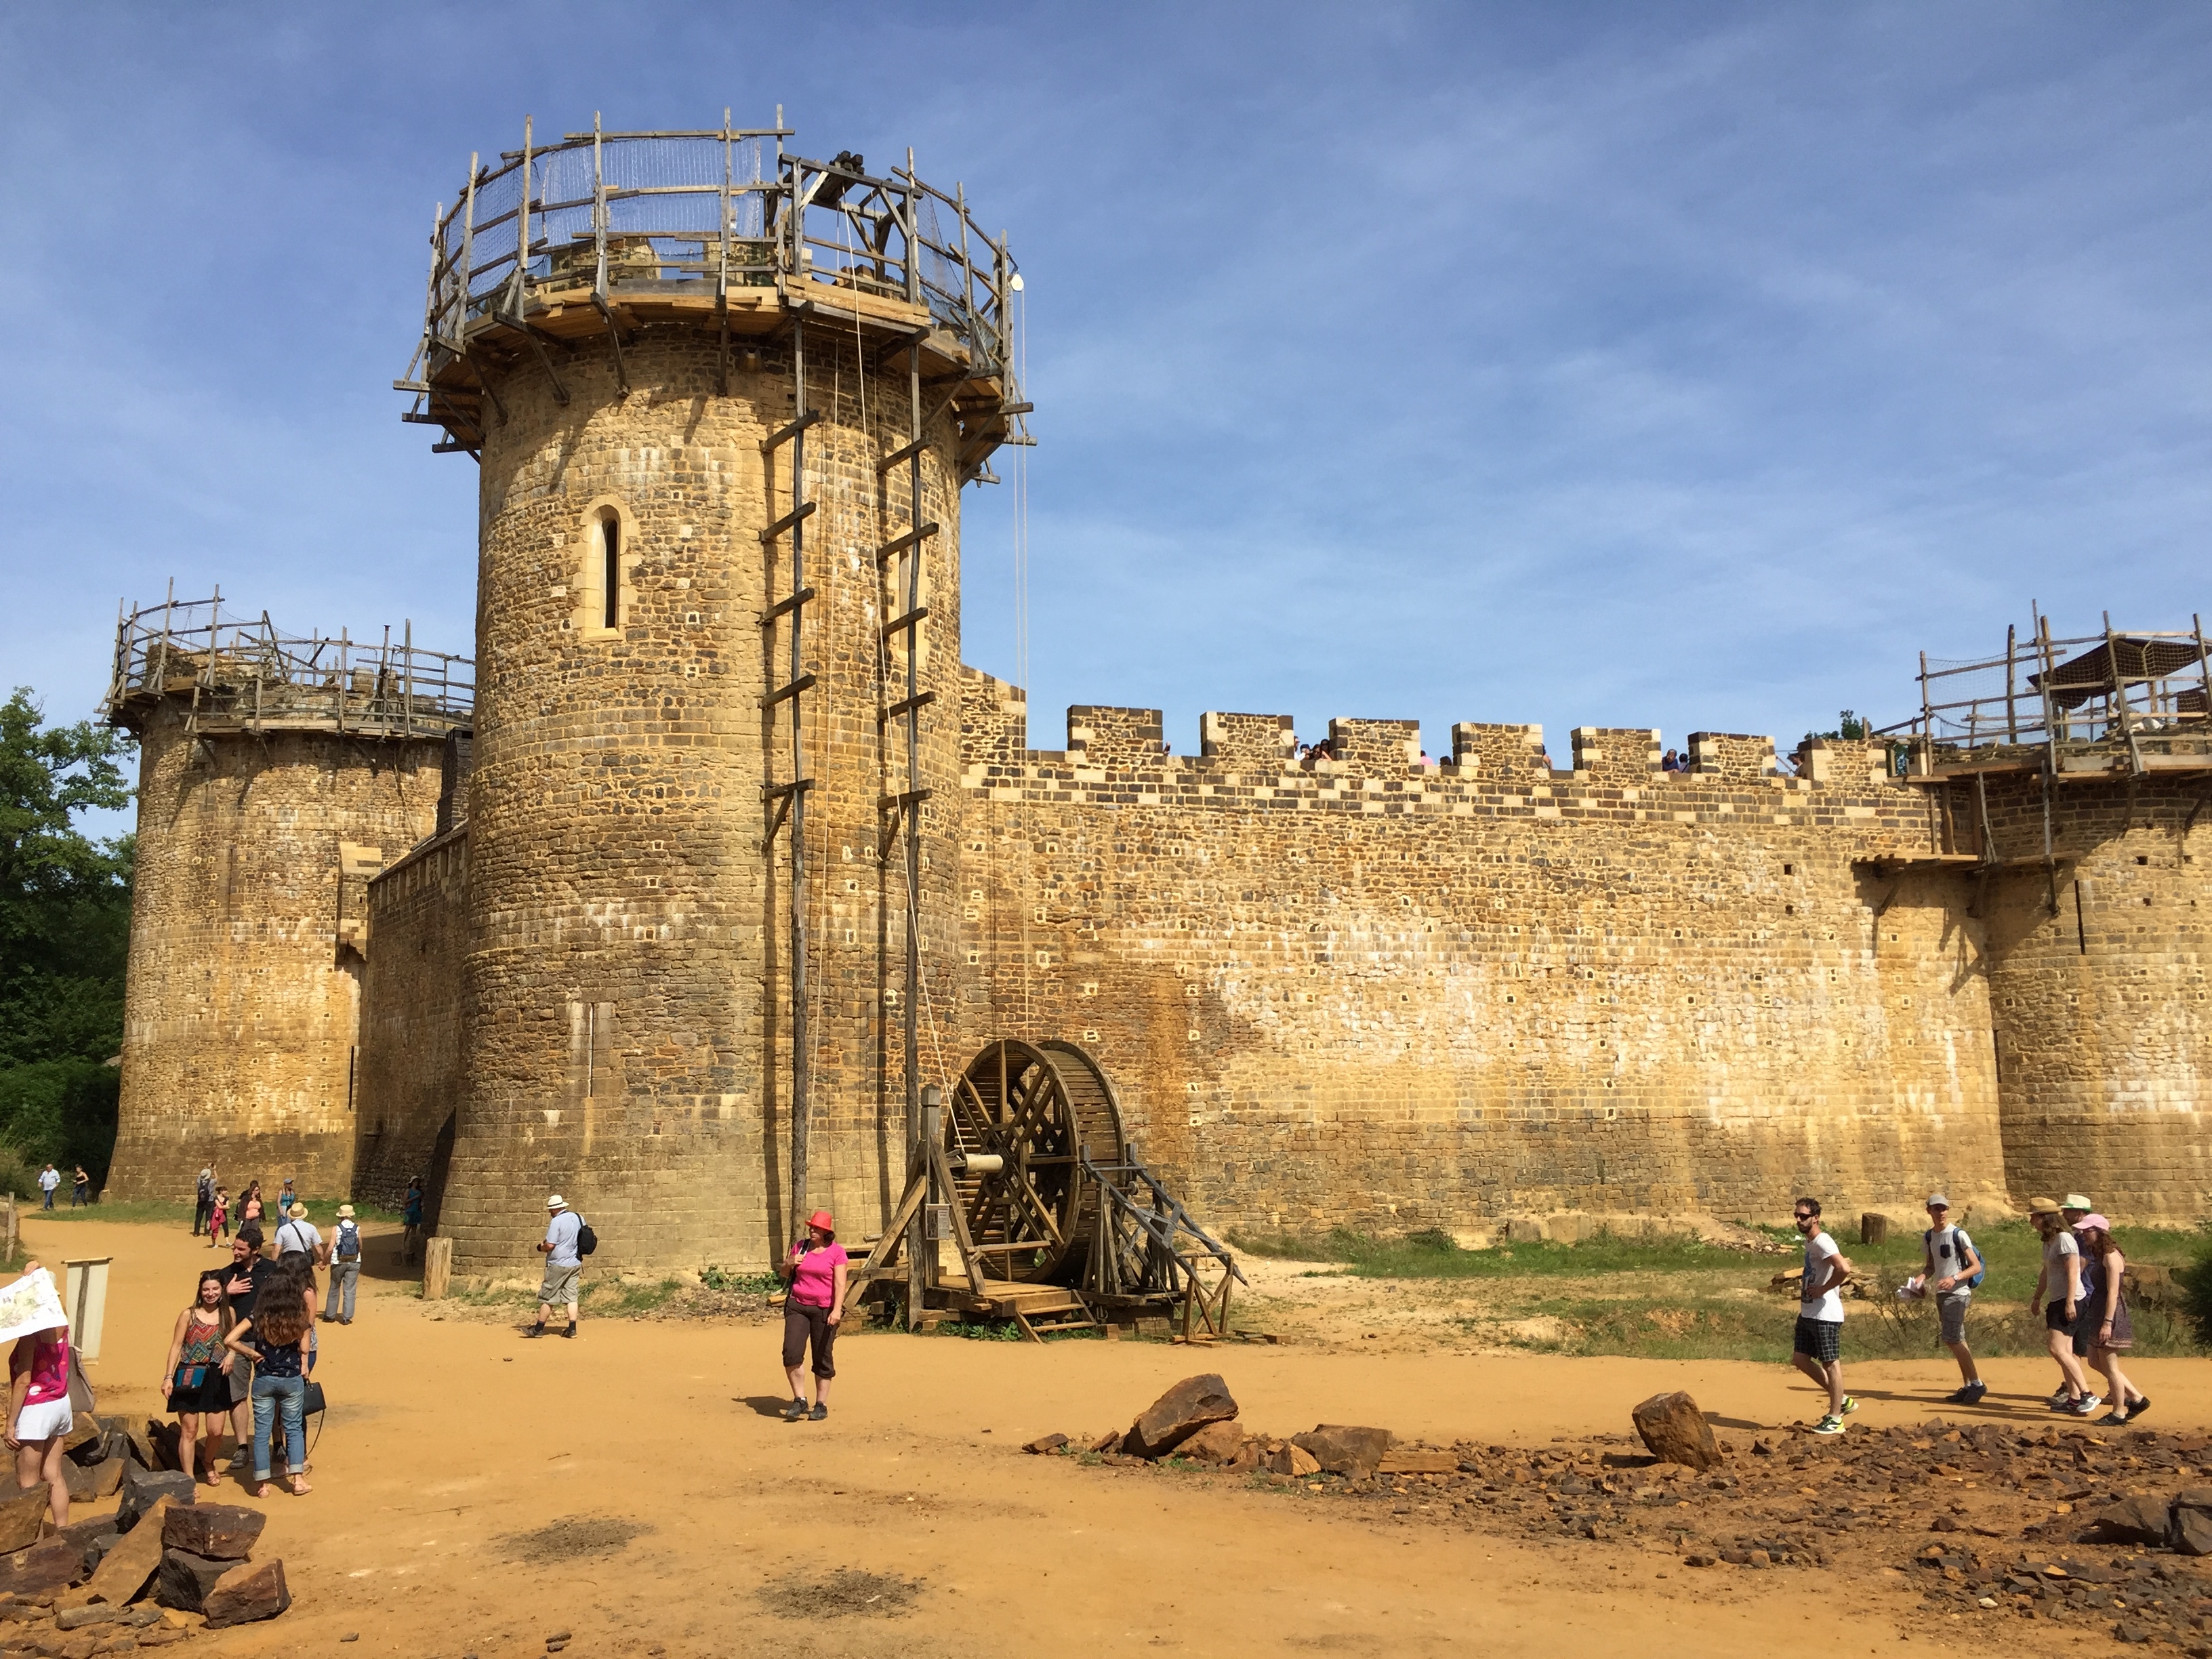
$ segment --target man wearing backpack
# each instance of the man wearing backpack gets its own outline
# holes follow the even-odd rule
[[[1960,1364],[1962,1387],[1947,1397],[1947,1404],[1976,1405],[1988,1391],[1965,1337],[1965,1327],[1973,1291],[1985,1274],[1985,1266],[1968,1234],[1948,1223],[1948,1198],[1940,1193],[1929,1196],[1925,1206],[1932,1225],[1923,1233],[1923,1281],[1926,1291],[1936,1299],[1942,1340]]]
[[[583,1228],[581,1218],[568,1209],[562,1198],[556,1193],[547,1199],[549,1218],[545,1237],[534,1249],[547,1257],[541,1289],[540,1305],[536,1323],[524,1334],[534,1338],[546,1334],[546,1321],[555,1305],[565,1303],[568,1319],[562,1336],[572,1339],[577,1335],[581,1260],[578,1242]]]
[[[361,1257],[360,1235],[353,1205],[340,1205],[331,1242],[328,1292],[323,1317],[349,1326],[353,1321]]]

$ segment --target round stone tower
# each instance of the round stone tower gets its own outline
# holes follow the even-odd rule
[[[107,718],[137,736],[141,764],[118,1139],[106,1192],[118,1198],[190,1199],[198,1170],[213,1163],[234,1195],[258,1176],[272,1193],[286,1176],[319,1199],[348,1196],[352,1170],[360,983],[368,950],[365,883],[384,862],[431,832],[438,808],[445,733],[468,719],[467,661],[398,644],[281,635],[266,621],[233,622],[212,601],[160,605],[128,616],[121,626]]]
[[[1005,368],[1006,255],[968,221],[963,201],[848,153],[823,164],[787,154],[775,132],[577,136],[474,175],[440,230],[416,413],[480,460],[479,679],[469,816],[463,1079],[438,1213],[462,1274],[497,1275],[532,1266],[549,1194],[560,1193],[599,1233],[601,1269],[761,1263],[791,1236],[794,1206],[833,1208],[849,1237],[874,1226],[902,1187],[908,1121],[905,1012],[916,988],[948,1006],[954,908],[949,830],[958,766],[959,498],[1022,410]]]

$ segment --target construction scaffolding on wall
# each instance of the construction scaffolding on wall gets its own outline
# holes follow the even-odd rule
[[[2009,629],[2003,655],[1953,662],[1921,655],[1919,714],[1871,734],[1890,744],[1896,775],[1933,779],[2009,772],[2039,772],[2054,781],[2212,770],[2212,655],[2198,617],[2189,630],[2115,630],[2106,612],[2100,631],[2076,637],[2054,637],[2047,617],[2037,613],[2027,639]]]
[[[149,711],[167,699],[184,699],[186,733],[324,731],[368,738],[439,738],[471,724],[474,685],[471,659],[414,647],[410,622],[397,641],[387,626],[376,639],[283,634],[264,611],[253,619],[224,616],[219,590],[212,599],[125,609],[119,617],[111,683],[100,712],[109,724],[137,730]]]

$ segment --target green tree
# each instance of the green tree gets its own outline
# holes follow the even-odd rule
[[[126,735],[88,722],[49,726],[28,688],[18,688],[0,708],[0,1139],[25,1160],[84,1165],[97,1182],[103,1181],[113,1144],[119,1075],[108,1061],[119,1052],[132,872],[132,838],[95,842],[76,827],[79,812],[127,806],[133,793],[122,768],[131,746]]]

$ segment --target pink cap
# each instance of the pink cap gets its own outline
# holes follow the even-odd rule
[[[2108,1233],[2112,1230],[2108,1218],[2100,1212],[2093,1212],[2083,1217],[2075,1224],[2075,1230],[2081,1231],[2093,1229]]]

